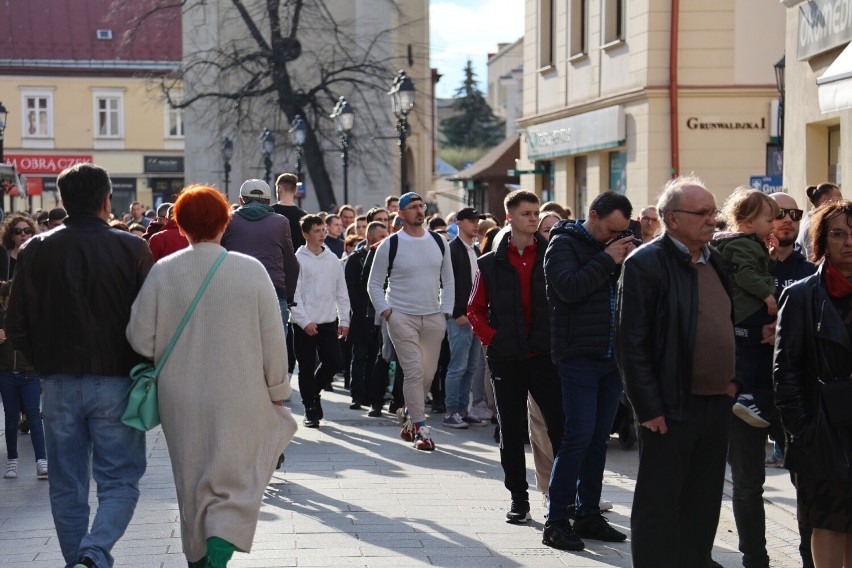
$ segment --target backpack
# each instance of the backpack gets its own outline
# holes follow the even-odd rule
[[[394,261],[398,248],[398,244],[399,238],[397,233],[388,237],[389,243],[387,276],[386,276],[383,288],[387,289],[388,282],[393,266]],[[365,260],[362,275],[362,285],[366,286],[369,279],[369,273],[372,266],[375,253],[378,247],[373,247],[369,251]],[[426,230],[433,238],[440,249],[442,258],[445,253],[445,239],[440,235],[430,230]]]

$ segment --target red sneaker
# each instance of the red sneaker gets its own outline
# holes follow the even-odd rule
[[[435,448],[435,444],[431,437],[431,428],[428,426],[421,426],[415,430],[414,437],[414,448],[418,450],[429,451],[433,451]]]

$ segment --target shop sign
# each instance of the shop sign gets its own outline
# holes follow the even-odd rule
[[[92,163],[92,155],[32,155],[8,154],[4,156],[6,164],[15,166],[18,172],[22,174],[59,174],[65,169],[81,163]]]
[[[43,179],[39,177],[26,177],[26,195],[30,196],[35,195],[41,195],[43,192]]]
[[[754,121],[746,120],[725,120],[718,118],[703,118],[694,116],[687,118],[686,123],[687,128],[691,130],[724,130],[728,131],[737,130],[766,130],[766,118],[764,117]]]
[[[528,127],[526,133],[529,160],[541,160],[550,158],[584,153],[621,146],[625,140],[626,124],[623,106],[615,106]]]
[[[130,192],[135,195],[136,188],[137,186],[136,182],[136,178],[111,178],[111,182],[113,191],[121,191]]]
[[[184,173],[184,158],[180,156],[144,156],[144,173]]]
[[[804,60],[818,54],[848,43],[852,40],[852,0],[812,0],[799,6],[799,19],[797,43],[797,60]]]
[[[756,189],[768,194],[783,192],[783,184],[782,186],[783,179],[781,175],[773,175],[771,176],[751,176],[750,178],[749,185],[754,189]]]

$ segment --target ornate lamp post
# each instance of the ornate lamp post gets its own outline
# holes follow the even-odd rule
[[[344,183],[344,187],[343,204],[349,204],[348,183],[348,156],[351,130],[354,124],[354,113],[352,108],[345,97],[341,96],[330,117],[334,120],[335,127],[340,136],[341,155],[343,163]]]
[[[8,112],[7,110],[0,101],[0,163],[3,163],[5,161],[4,156],[4,150],[3,146],[4,138],[4,134],[7,122],[7,118]]]
[[[303,148],[306,138],[308,128],[306,123],[301,115],[297,115],[291,123],[289,131],[290,141],[296,148],[296,174],[300,182],[303,182],[302,173]],[[301,207],[302,197],[297,197],[298,206]]]
[[[265,175],[265,180],[268,184],[270,183],[272,160],[271,156],[274,150],[275,141],[275,137],[269,129],[264,129],[259,139],[261,143],[264,157]]]
[[[406,192],[407,173],[406,168],[406,139],[409,132],[407,117],[414,106],[415,100],[415,88],[413,82],[406,74],[404,70],[400,70],[393,81],[391,89],[388,94],[391,98],[392,110],[397,119],[396,126],[399,139],[398,143],[400,151],[401,195]]]
[[[221,145],[222,156],[224,165],[224,192],[226,196],[228,195],[229,185],[229,179],[231,168],[231,160],[233,156],[233,142],[229,137],[225,136],[222,140]]]
[[[779,145],[783,152],[784,120],[785,86],[785,55],[774,66],[777,88],[780,94],[780,98],[778,112],[778,135]]]

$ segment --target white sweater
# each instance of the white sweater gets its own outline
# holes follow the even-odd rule
[[[295,305],[290,308],[290,321],[302,328],[313,322],[318,324],[332,322],[338,319],[340,327],[348,327],[350,320],[350,303],[342,266],[337,256],[324,246],[321,253],[316,255],[304,245],[297,250],[296,255],[300,268],[294,299]]]

